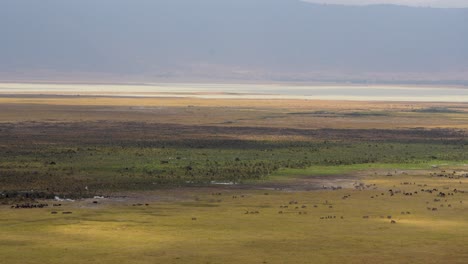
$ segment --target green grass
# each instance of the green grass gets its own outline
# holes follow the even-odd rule
[[[175,144],[170,142],[156,142],[142,147],[141,144],[116,146],[108,145],[59,145],[25,146],[0,153],[0,185],[1,191],[19,191],[30,190],[43,191],[76,197],[91,196],[107,192],[127,190],[146,190],[168,186],[194,184],[207,184],[213,181],[247,182],[282,178],[292,175],[316,175],[341,174],[369,168],[393,168],[418,169],[427,168],[434,164],[454,164],[468,160],[468,153],[465,149],[465,142],[440,143],[436,142],[395,143],[389,142],[305,142],[239,141],[233,142],[220,140],[202,143],[191,140]]]
[[[289,180],[287,179],[309,176],[339,175],[345,175],[360,171],[364,171],[373,169],[382,170],[387,169],[390,173],[394,170],[424,170],[433,169],[433,165],[439,168],[462,166],[468,163],[468,161],[450,161],[436,160],[438,161],[430,160],[424,160],[414,163],[372,163],[331,166],[323,166],[317,165],[302,169],[303,168],[281,168],[266,179],[275,181],[278,180]]]

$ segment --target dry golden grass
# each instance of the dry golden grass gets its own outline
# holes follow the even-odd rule
[[[0,254],[5,263],[81,263],[88,262],[111,263],[119,262],[130,263],[465,263],[468,258],[466,247],[468,233],[468,194],[458,193],[439,202],[432,202],[436,195],[423,192],[410,197],[402,194],[389,195],[388,188],[415,192],[422,187],[400,185],[401,180],[414,181],[418,184],[427,184],[427,188],[443,188],[447,186],[465,189],[468,181],[463,179],[461,184],[454,180],[428,177],[426,173],[416,171],[407,175],[400,174],[393,177],[365,175],[364,184],[377,184],[365,190],[344,189],[335,191],[285,192],[266,190],[187,189],[161,191],[154,193],[139,193],[133,198],[117,200],[102,200],[96,205],[89,200],[66,203],[65,207],[44,209],[12,209],[0,207],[0,231],[2,235]],[[139,201],[150,206],[130,206]],[[73,211],[73,215],[61,215],[60,211]],[[427,206],[439,208],[437,212],[426,210]],[[258,211],[258,214],[245,214],[246,211]],[[51,215],[49,211],[59,211],[59,215]],[[390,224],[389,214],[397,224]],[[337,216],[331,219],[320,219],[327,216]],[[223,194],[213,196],[213,191]],[[291,205],[290,200],[299,202]],[[341,198],[346,195],[351,195],[346,199]]]
[[[42,96],[32,95],[21,95],[15,96],[0,97],[0,103],[30,104],[69,105],[104,106],[149,106],[184,107],[189,105],[203,107],[238,107],[261,108],[287,108],[298,109],[321,110],[354,110],[364,110],[368,111],[375,110],[386,110],[390,109],[399,110],[405,110],[422,108],[435,106],[440,107],[459,107],[468,109],[467,103],[443,103],[421,102],[410,102],[350,101],[328,100],[310,100],[288,99],[283,100],[277,99],[268,99],[264,100],[258,99],[209,99],[186,97],[137,97],[75,96],[60,96],[46,95]]]
[[[413,128],[417,127],[432,128],[447,128],[468,129],[468,105],[459,103],[427,103],[381,102],[327,101],[297,100],[253,100],[219,99],[175,98],[132,98],[110,97],[79,97],[23,96],[21,97],[0,97],[0,122],[44,121],[62,122],[97,121],[103,120],[124,122],[129,121],[156,123],[165,123],[189,125],[210,125],[234,127],[239,126],[247,126],[310,129],[330,128],[343,129],[367,129],[371,128],[390,129]],[[434,108],[451,109],[458,112],[415,112],[415,110]]]

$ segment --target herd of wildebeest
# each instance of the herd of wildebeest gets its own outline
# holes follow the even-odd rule
[[[410,199],[417,196],[426,195],[427,199],[425,203],[427,211],[436,212],[442,208],[455,208],[455,203],[462,204],[463,200],[457,199],[457,195],[466,193],[467,191],[458,187],[451,187],[446,185],[442,187],[431,187],[426,184],[419,184],[413,181],[405,181],[399,183],[400,187],[394,186],[391,188],[381,188],[376,184],[365,184],[361,182],[355,182],[353,185],[355,191],[370,190],[373,194],[368,198],[375,200],[384,197],[402,196]],[[325,200],[309,205],[300,202],[296,200],[291,200],[277,206],[281,209],[277,213],[281,215],[287,214],[306,215],[310,214],[314,215],[313,210],[320,207],[324,208],[333,209],[330,214],[316,216],[321,220],[344,220],[347,216],[340,214],[336,215],[336,203],[330,200]],[[433,178],[444,178],[455,181],[454,185],[462,185],[462,178],[468,178],[468,173],[454,170],[450,172],[442,171],[429,173],[429,176]],[[47,209],[50,203],[42,202],[38,202],[34,200],[26,203],[20,203],[11,205],[11,209]],[[390,220],[391,225],[397,223],[392,215],[363,215],[362,219],[378,218]],[[230,192],[229,187],[225,187],[220,191],[212,192],[211,196],[223,197],[223,191]],[[262,213],[257,209],[244,210],[244,215],[257,215]],[[331,187],[323,187],[323,189],[332,191],[343,190],[347,190],[339,186],[333,186]],[[149,207],[150,203],[133,203],[128,206],[139,207]],[[248,197],[247,195],[241,194],[231,195],[232,200]],[[49,213],[54,214],[71,214],[74,212],[68,211],[60,211],[56,210]],[[352,199],[352,194],[348,193],[341,197],[342,201]],[[51,207],[58,208],[63,206],[67,207],[67,204],[57,203],[53,203]],[[400,215],[410,215],[413,213],[405,209],[401,211]],[[211,199],[212,202],[220,203],[224,200],[218,199]],[[98,201],[92,199],[91,203],[97,205]],[[191,220],[197,220],[197,217],[192,217]],[[269,195],[269,192],[265,192],[264,195]]]
[[[23,203],[21,204],[11,205],[10,209],[27,209],[40,208],[40,209],[49,207],[49,204],[47,203]],[[55,203],[51,205],[54,207],[60,207],[63,205]],[[60,213],[65,214],[72,214],[72,212],[68,211],[63,211]],[[51,211],[51,214],[58,214],[58,212],[56,211]]]

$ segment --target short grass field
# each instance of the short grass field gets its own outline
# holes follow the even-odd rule
[[[64,206],[39,209],[10,209],[4,206],[0,209],[0,232],[2,236],[0,251],[4,263],[197,263],[466,263],[468,256],[466,245],[468,233],[468,193],[455,192],[450,196],[454,189],[467,190],[468,179],[430,176],[433,171],[409,171],[401,170],[393,176],[384,176],[385,170],[377,170],[365,175],[360,171],[360,179],[355,181],[365,185],[362,189],[350,188],[304,192],[226,188],[208,188],[168,190],[157,192],[130,194],[128,198],[96,199],[97,205],[90,199],[73,202],[62,202]],[[60,213],[64,211],[72,211],[68,216]],[[446,197],[438,196],[439,192],[447,193]],[[439,189],[430,193],[420,189],[430,190]],[[389,189],[396,193],[392,196]],[[414,193],[410,196],[403,193]]]
[[[0,96],[0,263],[260,263],[468,263],[468,147],[467,134],[468,106],[462,103],[346,102],[295,100],[217,100],[182,98],[137,98],[34,95]]]

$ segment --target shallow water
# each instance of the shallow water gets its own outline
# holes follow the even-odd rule
[[[105,96],[174,97],[221,98],[260,99],[311,99],[334,100],[393,101],[463,102],[468,102],[468,88],[447,87],[439,86],[393,86],[371,85],[367,86],[349,85],[316,85],[312,86],[280,84],[282,85],[266,84],[162,84],[124,85],[82,84],[36,84],[14,83],[0,83],[0,94],[46,94],[69,95],[101,95]]]

